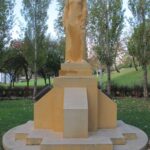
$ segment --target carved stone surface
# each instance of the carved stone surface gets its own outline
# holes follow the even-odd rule
[[[65,29],[66,37],[66,45],[65,58],[66,62],[82,62],[85,58],[85,28],[87,12],[87,7],[86,0],[66,0],[65,5],[64,11],[63,24]]]

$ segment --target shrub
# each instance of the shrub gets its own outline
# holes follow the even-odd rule
[[[24,87],[16,87],[12,88],[8,87],[2,87],[1,85],[0,90],[0,99],[3,99],[10,98],[10,99],[14,97],[15,98],[25,97],[24,98],[32,97],[33,93],[33,87],[28,87],[30,88]],[[44,88],[42,87],[38,87],[37,90],[38,93],[40,91]]]
[[[136,85],[132,87],[124,86],[119,86],[115,84],[112,84],[111,89],[112,96],[117,97],[125,97],[129,96],[134,97],[143,97],[143,87],[141,86]],[[148,91],[150,91],[150,84],[148,87]],[[150,97],[150,92],[149,95]]]

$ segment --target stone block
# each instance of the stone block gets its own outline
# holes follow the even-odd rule
[[[64,138],[87,138],[88,136],[88,107],[87,92],[86,88],[65,88],[64,91],[64,132],[63,134]]]
[[[91,76],[92,74],[92,70],[90,65],[86,62],[82,63],[65,63],[61,64],[61,70],[59,71],[59,75],[62,76]]]
[[[114,100],[112,100],[102,92],[99,89],[98,94],[98,127],[99,129],[106,128],[104,129],[108,128],[106,129],[111,128],[116,128],[117,124],[117,106],[115,102],[112,101]]]
[[[84,139],[80,138],[68,139],[62,139],[53,141],[48,139],[44,139],[42,143],[41,144],[41,150],[113,150],[113,145],[110,139],[105,137],[102,137],[98,138],[90,138]]]
[[[63,96],[64,98],[64,89],[62,88],[56,88],[58,87],[54,88],[50,91],[37,102],[34,105],[34,125],[35,129],[51,129],[58,132],[63,132],[63,116],[64,112],[63,107],[64,101]]]
[[[75,87],[80,88],[86,88],[87,90],[88,107],[88,125],[89,131],[96,131],[98,128],[98,97],[97,82],[96,78],[93,76],[84,76],[76,77],[68,76],[66,77],[58,77],[54,79],[54,84],[53,82],[54,87],[63,88],[67,88],[67,87],[71,88]]]

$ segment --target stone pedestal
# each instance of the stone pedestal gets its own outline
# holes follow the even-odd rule
[[[74,63],[70,64],[66,63],[67,64],[63,64],[60,72],[60,76],[54,79],[54,88],[45,95],[37,102],[34,105],[34,122],[28,122],[28,123],[11,130],[3,136],[3,141],[4,149],[19,150],[71,150],[69,149],[78,150],[122,150],[124,149],[129,150],[133,149],[140,150],[146,145],[147,139],[146,135],[141,131],[122,122],[121,121],[117,122],[117,107],[115,103],[107,96],[103,93],[97,88],[97,80],[93,75],[92,77],[92,72],[88,63]],[[22,149],[19,149],[21,145]]]
[[[90,67],[88,63],[83,63],[79,64],[79,63],[74,64],[76,63],[71,64],[67,63],[63,64],[61,70],[66,70],[66,75],[64,76],[60,76],[56,78],[54,78],[54,88],[39,100],[34,106],[34,116],[35,128],[40,129],[51,129],[57,132],[61,132],[64,133],[64,129],[66,129],[64,121],[65,116],[64,115],[65,111],[64,105],[66,98],[64,94],[66,88],[80,88],[79,92],[82,96],[80,96],[80,102],[85,101],[83,102],[87,101],[88,107],[88,131],[96,131],[97,129],[104,128],[115,128],[117,124],[117,108],[116,104],[100,91],[98,90],[97,85],[97,79],[91,74],[92,72]],[[69,99],[73,102],[73,101],[77,102],[75,96],[76,94],[72,92]],[[71,71],[76,70],[80,76],[75,74],[70,75],[70,71],[73,72]],[[82,89],[84,88],[86,91],[86,97],[85,95],[83,96]],[[81,66],[81,70],[89,70],[86,72],[80,72],[80,68]],[[76,117],[77,121],[81,118],[77,118]],[[71,103],[74,105],[77,103]],[[84,74],[87,73],[88,71],[88,74]]]

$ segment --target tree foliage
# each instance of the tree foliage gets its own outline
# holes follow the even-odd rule
[[[7,45],[9,41],[11,36],[10,31],[11,27],[12,29],[13,21],[13,11],[15,0],[1,0],[0,3],[0,64],[2,63],[3,51],[6,45],[6,43]]]
[[[2,71],[5,73],[9,74],[10,78],[10,85],[11,87],[14,86],[14,82],[16,81],[17,76],[21,74],[22,72],[28,65],[27,61],[26,61],[21,52],[20,49],[15,48],[11,46],[9,48],[5,49],[4,53],[3,51],[3,56]]]
[[[13,17],[12,13],[13,15],[14,2],[16,1],[12,0],[2,0],[0,3],[0,49],[1,51],[4,47],[6,43],[10,39],[9,35],[10,37],[10,32],[9,32],[12,26],[13,22]]]
[[[64,44],[65,46],[64,42],[65,42],[63,39],[59,41],[53,40],[49,38],[47,38],[48,49],[47,50],[47,57],[45,58],[46,60],[45,64],[40,68],[38,72],[40,76],[42,76],[44,78],[45,82],[45,84],[47,84],[46,79],[48,79],[49,80],[49,84],[50,84],[50,77],[53,76],[58,76],[60,68],[61,63],[64,62],[64,48],[65,50]]]
[[[107,91],[109,95],[110,93],[110,85],[111,83],[110,68],[113,64],[115,60],[117,47],[118,43],[120,40],[121,32],[122,34],[124,16],[124,12],[122,8],[123,1],[121,0],[97,0],[92,2],[91,1],[89,8],[89,20],[88,33],[90,40],[91,41],[92,41],[94,48],[101,63],[106,65],[108,76],[108,84]]]
[[[134,28],[134,32],[131,37],[129,41],[128,42],[128,50],[130,55],[136,58],[136,59],[142,67],[144,72],[143,77],[144,85],[143,83],[144,87],[144,96],[147,97],[148,97],[148,93],[147,88],[148,84],[147,77],[147,66],[150,62],[150,27],[149,29],[150,25],[150,21],[147,21],[145,24],[145,29],[143,29],[143,24],[140,25]],[[143,37],[143,34],[143,30],[145,30],[145,33]]]
[[[45,35],[47,29],[47,25],[46,22],[48,18],[47,13],[47,9],[49,8],[50,0],[41,0],[43,1],[37,0],[23,0],[23,4],[24,8],[22,11],[26,21],[27,21],[26,38],[31,47],[30,46],[30,50],[34,50],[33,51],[32,55],[34,59],[31,59],[35,61],[33,62],[34,70],[34,79],[35,77],[34,84],[34,89],[33,98],[34,98],[36,94],[37,80],[37,71],[45,62],[46,52],[46,48],[44,43]]]
[[[60,38],[64,37],[64,33],[63,22],[62,23],[63,19],[63,15],[64,11],[62,10],[64,10],[65,0],[57,0],[56,3],[57,1],[57,6],[58,14],[57,19],[55,21],[55,28],[57,33]]]
[[[130,19],[134,27],[134,31],[128,43],[128,48],[131,55],[135,57],[139,62],[141,65],[143,69],[143,86],[144,96],[145,98],[148,97],[148,89],[147,70],[147,65],[149,64],[150,54],[150,48],[149,50],[150,42],[150,27],[149,29],[150,23],[150,0],[129,0],[129,8],[131,11],[133,15],[133,18]]]
[[[130,55],[136,57],[136,58],[142,66],[150,63],[150,21],[148,22],[147,20],[146,25],[144,31],[145,29],[144,41],[142,37],[143,37],[143,26],[142,24],[135,28],[134,31],[134,32],[131,37],[128,43],[128,47],[129,53]],[[145,50],[145,51],[143,50],[144,48]]]

